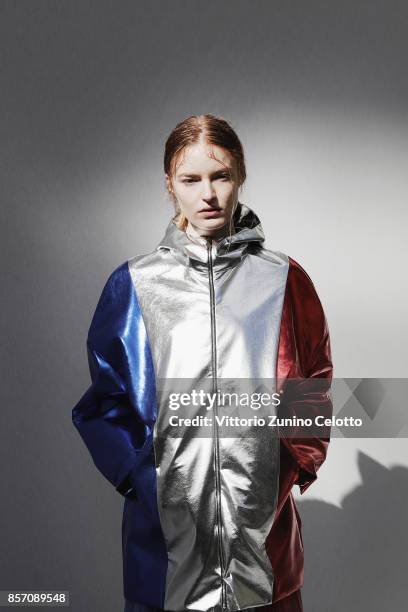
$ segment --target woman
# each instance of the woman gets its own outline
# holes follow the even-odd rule
[[[73,421],[99,470],[125,498],[122,530],[125,612],[160,610],[230,611],[255,608],[277,612],[302,611],[303,553],[300,518],[290,489],[297,483],[303,493],[316,478],[316,472],[325,459],[329,438],[325,437],[277,437],[266,427],[252,429],[252,436],[223,436],[214,416],[209,435],[187,425],[179,436],[172,430],[168,398],[181,380],[183,391],[208,385],[213,394],[226,381],[233,386],[240,381],[272,381],[281,392],[288,380],[320,378],[327,382],[317,391],[302,384],[284,407],[292,411],[332,415],[329,391],[332,369],[328,329],[322,307],[310,278],[299,264],[284,254],[266,249],[261,224],[255,212],[237,199],[246,176],[243,150],[237,134],[225,120],[209,115],[191,116],[176,126],[166,142],[164,165],[167,187],[177,211],[155,251],[131,258],[112,272],[104,288],[91,323],[87,343],[92,385],[73,410]],[[222,415],[222,407],[215,402],[215,412]]]

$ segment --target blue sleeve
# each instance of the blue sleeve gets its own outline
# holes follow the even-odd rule
[[[104,287],[89,328],[87,343],[88,364],[92,383],[72,411],[72,420],[88,449],[97,468],[115,487],[118,492],[129,497],[137,496],[133,476],[137,474],[137,466],[152,449],[152,435],[156,412],[154,373],[151,355],[141,311],[126,261],[112,272]]]

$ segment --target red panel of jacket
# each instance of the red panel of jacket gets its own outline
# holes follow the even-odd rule
[[[311,279],[298,263],[289,257],[289,268],[281,321],[277,366],[278,389],[285,389],[285,383],[291,379],[311,378],[319,378],[320,395],[317,399],[315,391],[309,398],[305,390],[296,400],[292,411],[295,415],[299,407],[307,408],[312,413],[317,412],[330,418],[332,414],[332,404],[329,392],[333,369],[328,328],[323,309]],[[304,560],[301,521],[291,490],[294,484],[298,484],[302,495],[317,477],[317,471],[325,459],[329,441],[329,437],[280,437],[280,474],[278,503],[273,525],[266,541],[266,549],[274,571],[275,577],[273,603],[302,587],[304,575]]]

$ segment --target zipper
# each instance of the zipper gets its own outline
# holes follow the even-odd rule
[[[216,500],[216,509],[219,557],[221,574],[221,607],[223,611],[227,610],[224,578],[225,574],[225,562],[222,541],[222,525],[221,502],[220,465],[220,456],[217,418],[213,418],[213,425],[214,454],[215,470]],[[217,398],[217,369],[216,336],[215,303],[212,248],[212,239],[207,237],[208,268],[210,299],[211,327],[211,357],[213,388],[213,392]],[[218,416],[218,404],[216,400],[214,407]]]

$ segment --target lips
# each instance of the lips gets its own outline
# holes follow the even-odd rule
[[[214,210],[212,211],[205,211],[200,213],[199,216],[201,216],[203,218],[208,219],[217,218],[222,216],[220,212],[221,211]]]
[[[206,209],[202,209],[197,213],[200,215],[208,217],[218,216],[222,213],[222,209],[218,208],[219,209],[213,208],[204,208]]]

